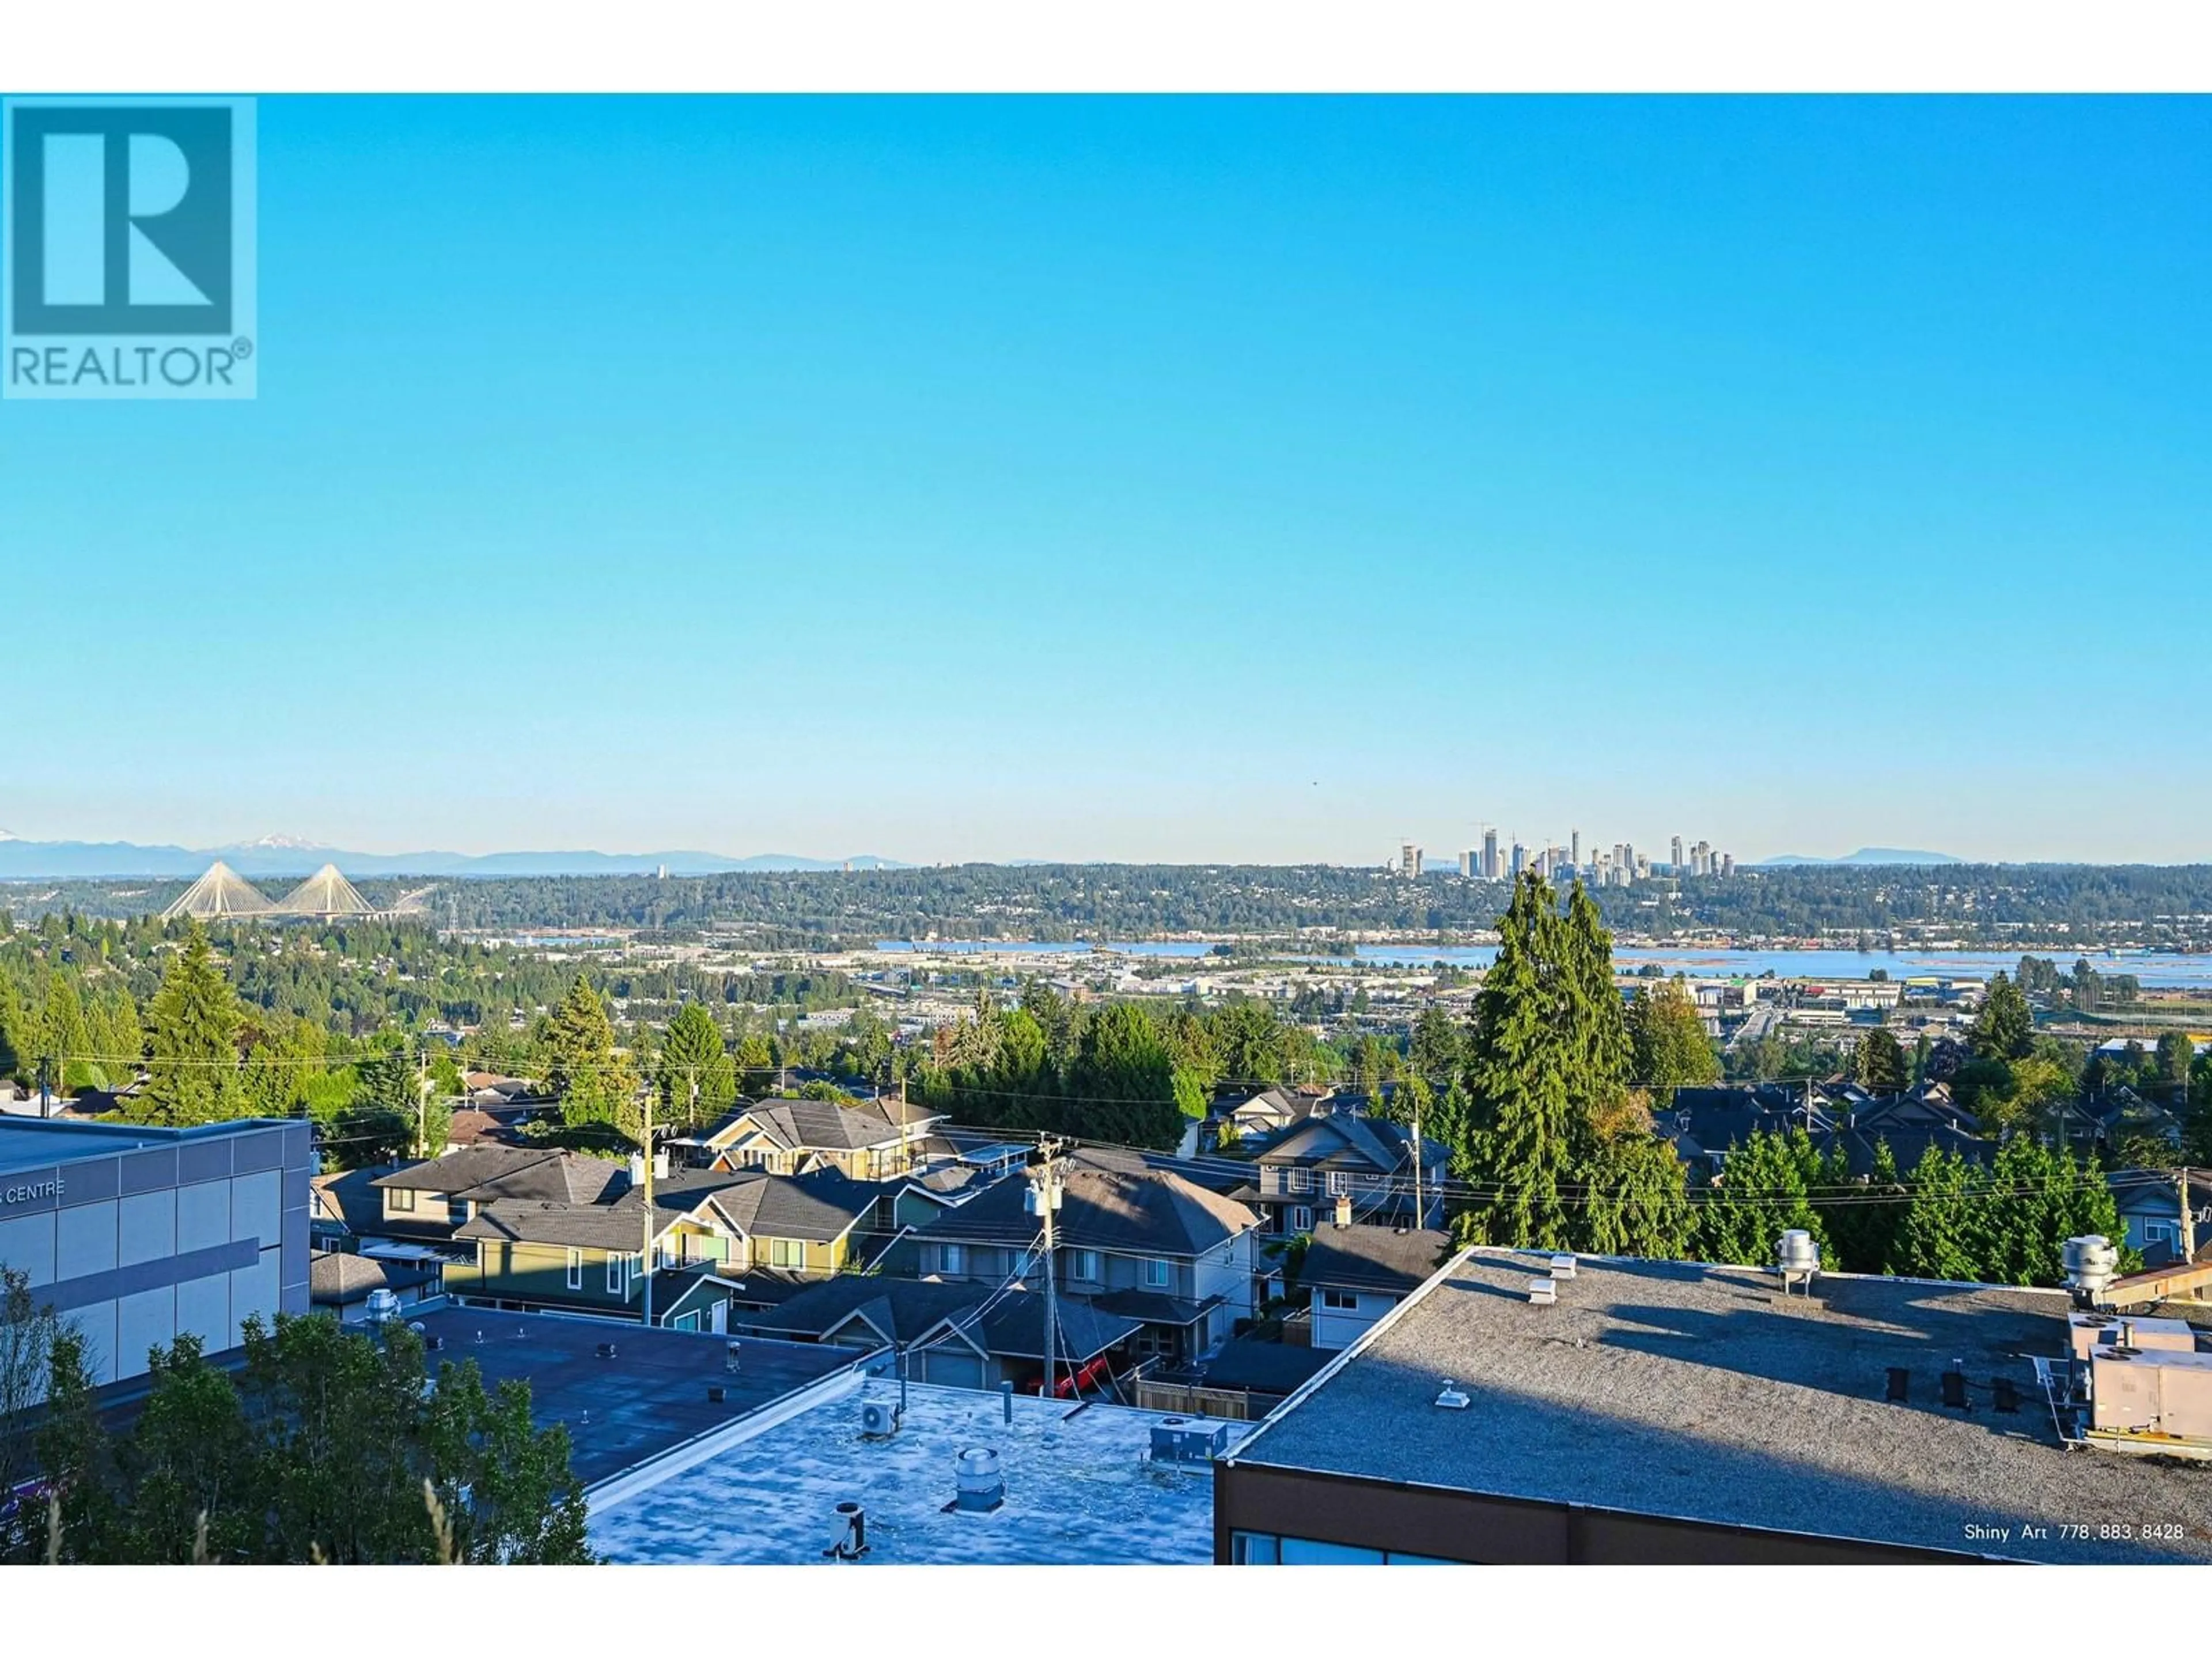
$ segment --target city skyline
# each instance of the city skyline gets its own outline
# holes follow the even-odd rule
[[[2197,580],[2207,483],[2212,113],[2189,100],[2008,99],[265,100],[258,106],[262,389],[253,404],[0,405],[12,636],[0,817],[18,836],[217,846],[280,830],[365,850],[682,848],[902,859],[1374,863],[1408,833],[1456,856],[1482,821],[1662,847],[1680,825],[1752,860],[1903,846],[1984,860],[2197,860],[2212,787],[2154,714],[2205,703],[2212,661],[2155,603]]]

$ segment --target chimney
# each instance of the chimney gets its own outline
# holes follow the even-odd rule
[[[1339,1196],[1335,1200],[1334,1224],[1338,1228],[1349,1228],[1352,1224],[1352,1204],[1349,1194]]]

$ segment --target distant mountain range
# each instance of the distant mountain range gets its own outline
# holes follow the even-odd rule
[[[1863,848],[1843,857],[1827,858],[1798,855],[1778,855],[1759,861],[1765,867],[1810,866],[1929,866],[1958,864],[1966,861],[1948,854],[1915,850],[1882,848]]]
[[[515,852],[472,855],[438,851],[374,855],[322,846],[296,837],[272,836],[248,843],[202,849],[131,842],[27,842],[0,830],[0,880],[195,878],[218,858],[244,877],[306,876],[328,862],[349,876],[524,877],[564,875],[652,874],[665,866],[672,876],[744,872],[837,870],[848,863],[854,869],[894,869],[913,867],[874,854],[834,860],[774,854],[740,858],[696,851],[609,854],[590,851]]]

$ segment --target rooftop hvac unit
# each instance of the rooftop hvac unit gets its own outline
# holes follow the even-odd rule
[[[1577,1275],[1577,1259],[1575,1255],[1565,1253],[1553,1255],[1550,1259],[1549,1270],[1551,1278],[1555,1281],[1572,1280]]]
[[[370,1291],[366,1297],[365,1310],[366,1317],[370,1322],[381,1323],[398,1320],[400,1311],[400,1303],[396,1292],[387,1287],[380,1286]]]
[[[1168,1417],[1152,1425],[1151,1434],[1151,1461],[1188,1466],[1206,1466],[1226,1448],[1228,1431],[1226,1424],[1212,1425],[1178,1417]]]
[[[1532,1305],[1552,1305],[1557,1302],[1557,1282],[1548,1277],[1530,1279],[1528,1286],[1528,1300]]]
[[[868,1401],[863,1403],[860,1414],[862,1436],[868,1438],[889,1438],[898,1431],[900,1422],[899,1415],[892,1407],[884,1402]]]

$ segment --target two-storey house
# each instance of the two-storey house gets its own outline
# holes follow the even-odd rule
[[[1448,1152],[1443,1142],[1424,1136],[1420,1145],[1420,1215],[1416,1215],[1414,1143],[1408,1127],[1388,1121],[1335,1113],[1304,1119],[1253,1150],[1258,1205],[1267,1218],[1267,1231],[1276,1237],[1293,1237],[1312,1231],[1317,1218],[1331,1215],[1340,1197],[1350,1199],[1358,1220],[1382,1224],[1441,1224]]]
[[[1327,1351],[1346,1347],[1432,1275],[1451,1249],[1451,1237],[1441,1230],[1360,1224],[1352,1221],[1352,1200],[1339,1199],[1334,1219],[1316,1229],[1298,1272],[1299,1282],[1309,1291],[1312,1347]]]
[[[1231,1336],[1237,1322],[1251,1319],[1264,1291],[1254,1247],[1261,1218],[1249,1206],[1167,1171],[1116,1172],[1074,1167],[1067,1171],[1055,1225],[1054,1265],[1060,1294],[1090,1303],[1098,1312],[1139,1322],[1131,1340],[1137,1352],[1189,1361]],[[1003,1180],[915,1230],[890,1259],[921,1277],[1037,1288],[1042,1281],[1040,1222],[1028,1209],[1029,1183],[1015,1176]]]
[[[777,1300],[792,1288],[857,1267],[878,1211],[894,1194],[886,1188],[850,1181],[833,1170],[789,1178],[758,1172],[684,1171],[654,1182],[651,1229],[654,1322],[683,1328],[723,1329],[730,1305],[757,1306]],[[475,1261],[447,1269],[447,1291],[456,1297],[520,1309],[548,1308],[629,1318],[642,1317],[647,1229],[643,1188],[626,1183],[600,1201],[584,1203],[509,1198],[486,1202],[456,1235],[476,1249]]]
[[[675,1144],[696,1167],[729,1170],[756,1169],[782,1175],[801,1175],[832,1168],[854,1180],[872,1182],[893,1179],[914,1170],[939,1115],[889,1098],[850,1104],[802,1098],[772,1098],[738,1107],[704,1133]]]

